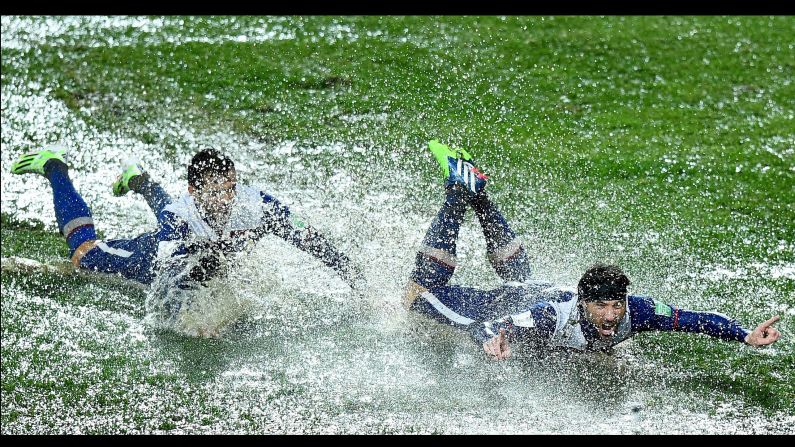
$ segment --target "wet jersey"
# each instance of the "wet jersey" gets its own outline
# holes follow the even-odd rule
[[[161,228],[158,236],[157,277],[153,278],[152,291],[147,299],[147,307],[155,311],[161,324],[172,325],[183,311],[187,311],[194,303],[193,294],[189,292],[217,277],[225,275],[229,260],[250,248],[264,235],[273,234],[316,257],[327,266],[333,269],[350,284],[355,281],[357,272],[347,256],[338,251],[319,233],[301,223],[294,225],[287,207],[271,196],[251,187],[238,186],[229,219],[223,229],[216,231],[203,219],[192,197],[186,194],[164,208]]]
[[[244,251],[265,235],[272,234],[311,254],[336,271],[345,279],[349,279],[352,270],[349,259],[338,251],[317,232],[301,223],[294,225],[290,218],[290,211],[275,198],[253,187],[238,185],[234,202],[230,212],[230,217],[223,229],[216,231],[202,217],[191,195],[187,193],[164,208],[161,228],[158,234],[158,258],[173,277],[200,282],[210,279],[218,273],[224,258]],[[189,255],[199,255],[200,263],[191,267],[190,271],[178,271],[187,264],[176,261]],[[177,281],[179,286],[184,286],[183,282]]]
[[[578,296],[575,290],[559,287],[543,281],[531,281],[523,283],[512,283],[491,291],[485,291],[455,286],[446,286],[430,289],[421,294],[413,304],[412,309],[431,316],[440,321],[464,328],[479,342],[485,342],[499,333],[500,329],[505,329],[510,340],[516,340],[542,347],[581,350],[606,350],[642,331],[675,331],[701,333],[726,340],[743,341],[750,331],[741,327],[737,322],[720,313],[691,311],[675,307],[646,296],[630,295],[627,300],[627,308],[623,319],[616,327],[614,335],[608,339],[602,339],[593,325],[586,320],[577,304]]]

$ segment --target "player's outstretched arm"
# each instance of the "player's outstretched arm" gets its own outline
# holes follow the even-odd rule
[[[263,216],[262,225],[256,230],[258,238],[266,234],[273,234],[283,239],[303,251],[308,253],[317,258],[327,266],[331,268],[353,288],[360,288],[363,283],[363,275],[361,269],[351,261],[349,257],[336,248],[332,243],[319,232],[299,219],[292,217],[289,208],[270,195],[260,192],[264,203],[269,207]]]

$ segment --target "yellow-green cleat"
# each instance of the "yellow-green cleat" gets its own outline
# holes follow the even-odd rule
[[[44,148],[37,152],[22,156],[17,162],[12,165],[11,170],[12,174],[19,174],[36,173],[41,175],[45,175],[44,165],[51,160],[58,160],[65,163],[66,148],[58,145],[51,145]]]
[[[112,185],[112,191],[114,196],[122,196],[128,193],[131,189],[129,185],[130,180],[136,176],[141,175],[145,172],[137,160],[132,159],[130,160],[125,160],[122,164],[123,171]]]
[[[431,140],[428,144],[429,149],[434,155],[441,169],[442,176],[445,181],[445,187],[454,184],[459,184],[473,193],[477,193],[483,190],[486,184],[487,176],[479,171],[474,165],[474,161],[471,155],[464,149],[455,149],[441,143],[437,140]]]

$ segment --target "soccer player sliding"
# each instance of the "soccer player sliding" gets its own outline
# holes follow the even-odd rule
[[[717,313],[685,310],[646,296],[628,294],[629,279],[618,266],[598,264],[591,267],[581,276],[576,291],[532,278],[530,265],[524,247],[485,191],[487,176],[480,172],[467,151],[451,148],[433,139],[428,145],[439,164],[445,181],[445,200],[424,238],[404,298],[404,305],[412,310],[468,331],[488,355],[496,359],[507,359],[511,354],[510,343],[523,343],[538,349],[565,349],[579,351],[610,351],[613,346],[643,331],[672,331],[700,333],[725,340],[739,341],[755,347],[770,345],[780,338],[780,332],[772,326],[780,317],[775,316],[748,331],[734,320]],[[491,291],[448,284],[456,266],[456,242],[467,208],[473,209],[485,236],[488,259],[506,284]]]
[[[229,264],[226,260],[245,252],[265,235],[273,234],[315,257],[334,270],[353,287],[362,278],[359,269],[316,230],[290,217],[289,209],[272,196],[256,188],[238,184],[235,166],[231,159],[212,149],[202,150],[194,155],[188,167],[188,192],[174,201],[138,164],[129,163],[112,187],[114,195],[121,196],[132,190],[143,196],[157,217],[157,230],[129,239],[101,240],[97,238],[90,209],[72,184],[65,157],[66,149],[59,146],[51,146],[21,157],[11,168],[13,174],[39,174],[47,178],[52,188],[57,224],[68,245],[71,261],[75,267],[107,273],[117,273],[128,279],[149,285],[157,279],[159,301],[156,306],[166,314],[165,319],[175,322],[191,304],[190,291],[203,286],[211,279],[226,275]],[[212,337],[219,336],[218,328],[207,328],[197,335]]]

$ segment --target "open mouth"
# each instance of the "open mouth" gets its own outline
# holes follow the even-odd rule
[[[605,337],[609,337],[614,335],[615,333],[615,325],[604,325],[598,328],[598,330],[601,336]]]

